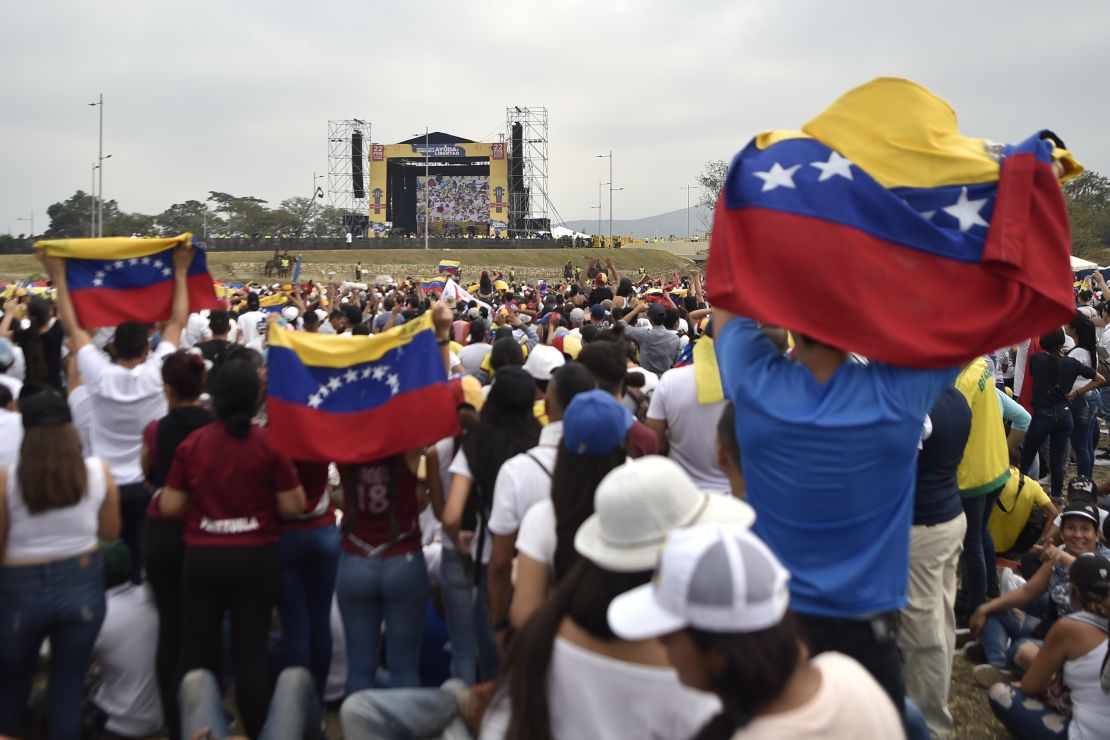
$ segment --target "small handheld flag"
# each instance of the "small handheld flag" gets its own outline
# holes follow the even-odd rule
[[[127,320],[148,323],[167,320],[171,315],[174,275],[172,257],[173,250],[181,245],[194,251],[187,273],[190,312],[219,307],[212,278],[208,271],[205,252],[192,246],[192,234],[186,233],[173,238],[151,239],[118,238],[50,240],[36,242],[34,246],[48,255],[65,258],[66,279],[80,323],[87,327],[113,327]]]
[[[446,273],[454,277],[458,276],[461,264],[459,261],[447,260],[441,260],[438,267],[438,272],[442,275]]]
[[[457,384],[449,384],[429,312],[421,317],[376,336],[330,336],[290,331],[276,323],[268,333],[268,408],[272,446],[296,459],[356,463],[378,460],[458,434],[459,424],[456,409],[458,401]]]

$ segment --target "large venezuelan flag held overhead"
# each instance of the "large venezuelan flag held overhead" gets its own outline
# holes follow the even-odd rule
[[[194,251],[187,275],[190,313],[219,306],[204,250],[192,248],[192,234],[186,233],[175,237],[155,239],[119,238],[49,240],[36,242],[34,246],[48,255],[64,258],[67,282],[80,323],[87,327],[113,327],[125,321],[148,323],[167,320],[171,314],[173,291],[173,250],[181,245]]]
[[[714,219],[708,266],[711,301],[729,311],[796,330],[822,341],[888,363],[920,367],[954,366],[973,356],[1035,336],[1067,322],[1073,313],[1068,220],[1053,161],[1070,177],[1083,171],[1054,135],[1045,131],[1011,147],[961,136],[953,110],[933,93],[906,79],[880,78],[848,92],[800,131],[759,134],[732,162]]]
[[[420,318],[384,333],[371,336],[338,336],[293,332],[274,323],[268,332],[268,411],[272,446],[295,459],[355,463],[381,459],[458,434],[457,406],[460,401],[457,384],[449,384],[435,335],[430,312]]]

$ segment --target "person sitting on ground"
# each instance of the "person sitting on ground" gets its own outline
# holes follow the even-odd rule
[[[1003,553],[1011,559],[1019,558],[1037,544],[1051,541],[1054,531],[1053,521],[1060,512],[1038,481],[1027,475],[1021,475],[1017,470],[1018,453],[1011,451],[1011,476],[1003,488],[990,515],[989,530],[997,552]]]
[[[788,572],[754,534],[739,526],[706,525],[677,530],[668,536],[652,581],[616,598],[608,608],[608,622],[614,633],[625,640],[660,639],[682,683],[695,690],[716,693],[723,708],[695,736],[698,740],[770,738],[903,738],[902,719],[884,690],[860,664],[846,655],[830,651],[812,658],[804,642],[798,620],[789,611]]]
[[[1075,611],[1069,592],[1068,570],[1077,557],[1091,552],[1110,558],[1110,550],[1098,543],[1100,521],[1097,508],[1088,503],[1074,502],[1067,505],[1061,515],[1063,546],[1045,545],[1041,550],[1042,566],[1023,586],[985,603],[971,616],[969,627],[979,638],[987,663],[976,667],[972,672],[981,686],[988,687],[1000,681],[1012,680],[1015,670],[1025,670],[1031,665],[1038,652],[1043,636],[1056,620]],[[1020,609],[1026,614],[1021,621],[1013,614],[1012,609]],[[1047,604],[1041,597],[1048,593]]]
[[[1110,593],[1110,560],[1097,555],[1087,554],[1076,558],[1069,571],[1068,597],[1075,611],[1058,620],[1048,631],[1043,647],[1032,661],[1019,684],[995,683],[989,693],[992,712],[1018,740],[1033,740],[1051,736],[1077,738],[1105,737],[1110,724],[1110,702],[1103,691],[1101,680],[1107,660],[1107,635]],[[1067,688],[1068,711],[1062,711],[1058,703],[1053,702],[1053,687],[1060,684]],[[1049,701],[1039,700],[1048,691]]]

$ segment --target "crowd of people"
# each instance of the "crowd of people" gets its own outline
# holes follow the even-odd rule
[[[1068,326],[952,368],[925,370],[892,366],[708,305],[702,275],[623,275],[610,258],[535,284],[484,271],[471,289],[441,297],[410,281],[357,282],[250,285],[228,292],[220,308],[190,314],[186,278],[190,254],[176,251],[172,316],[162,325],[81,326],[60,258],[44,257],[55,297],[11,295],[0,327],[0,735],[75,739],[88,732],[121,736],[319,738],[325,707],[335,702],[346,738],[948,738],[956,729],[948,704],[958,631],[978,638],[964,649],[998,719],[1018,737],[1110,737],[1110,676],[1106,661],[1110,571],[1104,492],[1093,483],[1108,369],[1110,293],[1097,271]],[[267,335],[274,322],[300,332],[357,337],[385,334],[428,313],[444,354],[444,377],[460,380],[459,434],[390,457],[352,463],[287,457],[271,447],[267,418]],[[222,707],[232,687],[238,720],[233,724]],[[352,435],[389,435],[392,430],[351,428]],[[45,668],[45,694],[32,690]]]

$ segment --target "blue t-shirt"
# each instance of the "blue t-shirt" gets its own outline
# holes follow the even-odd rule
[[[752,320],[739,318],[722,327],[715,341],[724,394],[733,401],[748,499],[758,514],[753,528],[791,572],[791,608],[798,613],[832,617],[853,617],[897,610],[905,605],[917,450],[925,416],[942,389],[953,382],[959,368],[924,370],[845,362],[822,386],[806,367],[786,361]]]

